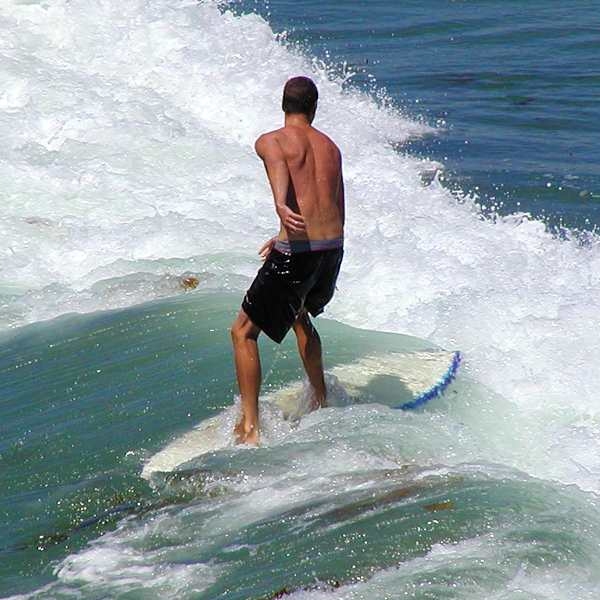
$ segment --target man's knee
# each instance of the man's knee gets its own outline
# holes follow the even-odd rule
[[[260,329],[254,325],[247,315],[242,310],[233,323],[230,329],[230,333],[233,343],[238,343],[249,339],[256,340],[260,332]]]
[[[294,329],[299,347],[301,351],[312,351],[313,349],[318,351],[320,347],[320,338],[318,333],[306,312],[301,318],[299,317],[294,324]]]
[[[317,331],[312,322],[307,312],[303,311],[296,320],[294,324],[294,329],[303,333],[308,337],[319,338]]]
[[[293,329],[305,329],[310,323],[310,318],[308,314],[304,308],[298,314],[293,324]]]

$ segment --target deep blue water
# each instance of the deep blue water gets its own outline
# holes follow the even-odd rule
[[[499,212],[527,211],[551,224],[591,230],[600,223],[600,108],[598,101],[600,32],[597,16],[600,2],[587,0],[568,2],[501,0],[476,2],[437,0],[303,1],[273,0],[266,2],[247,2],[242,5],[267,16],[276,31],[288,31],[288,39],[336,66],[345,63],[357,72],[350,84],[371,89],[385,89],[392,102],[412,118],[418,118],[438,128],[437,135],[405,144],[400,150],[438,160],[446,166],[448,185],[479,195],[481,205],[501,206]]]

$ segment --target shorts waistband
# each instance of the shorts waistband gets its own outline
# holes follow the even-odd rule
[[[322,240],[277,240],[274,246],[274,249],[284,254],[290,254],[304,252],[315,252],[343,248],[344,237],[338,237],[338,238]]]

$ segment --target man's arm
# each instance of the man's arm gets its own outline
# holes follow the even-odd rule
[[[338,193],[338,209],[339,209],[342,226],[344,226],[345,222],[345,188],[342,170],[341,167],[341,160],[340,162],[340,177]]]
[[[257,139],[255,146],[255,150],[264,163],[274,199],[276,211],[284,227],[293,233],[305,232],[305,227],[304,219],[300,214],[296,213],[289,208],[286,203],[290,181],[290,175],[283,151],[279,143],[273,134],[264,134]]]

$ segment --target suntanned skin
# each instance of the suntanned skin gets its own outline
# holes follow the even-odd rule
[[[343,236],[345,212],[341,153],[332,140],[312,126],[315,110],[308,114],[286,112],[284,127],[260,136],[255,145],[256,152],[263,161],[274,197],[276,211],[280,221],[279,235],[266,242],[259,251],[263,259],[267,258],[276,240],[320,240],[333,239]],[[241,309],[231,329],[236,370],[242,405],[242,416],[235,428],[237,442],[255,445],[259,443],[258,411],[258,399],[261,381],[261,370],[257,341],[260,330]],[[311,409],[315,409],[326,405],[326,392],[323,372],[321,340],[307,313],[303,310],[292,327],[297,339],[298,350],[314,393]]]

